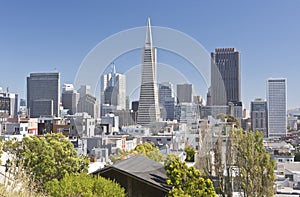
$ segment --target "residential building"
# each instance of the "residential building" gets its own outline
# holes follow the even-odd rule
[[[167,176],[163,164],[154,161],[141,155],[137,155],[124,160],[112,165],[96,171],[91,174],[97,175],[114,180],[118,183],[124,188],[126,193],[129,197],[140,196],[146,197],[155,196],[167,196],[172,187],[166,184]]]
[[[95,131],[96,123],[95,119],[85,112],[81,113],[77,113],[74,115],[70,115],[65,117],[70,119],[70,136],[79,137],[91,137],[95,136]]]
[[[175,106],[175,118],[178,122],[188,124],[186,125],[190,125],[194,122],[201,117],[200,116],[199,111],[197,105],[196,105],[192,103],[182,103]]]
[[[17,117],[18,109],[18,94],[8,92],[0,92],[0,112],[2,115],[0,116],[4,116],[7,118],[12,118]],[[0,117],[3,118],[5,117]]]

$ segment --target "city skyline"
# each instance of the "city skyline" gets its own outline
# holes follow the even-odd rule
[[[287,89],[288,109],[299,107],[297,88],[297,52],[299,48],[299,37],[300,29],[297,22],[299,2],[291,2],[279,3],[279,1],[272,1],[272,3],[255,1],[250,3],[246,2],[229,5],[223,2],[213,3],[190,2],[184,10],[180,3],[174,3],[167,9],[168,2],[163,2],[154,10],[154,5],[145,6],[138,2],[133,2],[127,5],[120,1],[121,6],[116,6],[112,3],[98,3],[84,4],[77,2],[70,7],[68,3],[49,3],[43,4],[36,1],[30,1],[25,4],[21,2],[17,3],[5,2],[0,7],[1,23],[3,30],[0,34],[0,62],[4,74],[0,86],[4,88],[9,87],[10,91],[19,94],[19,98],[26,98],[26,77],[29,73],[38,72],[59,71],[61,75],[61,83],[73,83],[76,73],[81,62],[89,51],[102,40],[111,35],[120,31],[137,26],[143,26],[146,18],[150,16],[155,25],[169,27],[183,32],[191,36],[199,42],[210,52],[219,47],[234,47],[241,52],[242,87],[241,88],[242,100],[245,108],[249,108],[250,101],[257,97],[266,98],[265,89],[266,91],[265,80],[271,77],[283,77],[288,79]],[[125,55],[116,60],[116,64],[120,66],[121,73],[130,66],[140,64],[140,55],[132,54]],[[162,51],[158,51],[158,60],[163,63],[174,64],[173,57]],[[120,8],[135,10],[126,17],[120,10]],[[222,20],[218,21],[221,16],[228,17],[227,23],[222,24]],[[165,12],[169,9],[181,11],[179,15],[174,12]],[[182,61],[178,67],[186,66],[186,62]],[[194,78],[189,81],[194,84]],[[144,9],[137,9],[143,6]]]

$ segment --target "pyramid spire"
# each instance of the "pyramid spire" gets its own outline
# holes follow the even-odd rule
[[[146,33],[146,37],[145,44],[151,46],[152,46],[152,37],[151,28],[150,17],[148,17],[147,26]]]
[[[142,49],[142,74],[140,92],[139,106],[138,109],[137,124],[144,126],[148,126],[152,123],[160,120],[160,112],[158,100],[158,94],[156,82],[157,81],[156,74],[156,48],[152,46],[152,38],[151,29],[150,18],[148,18],[146,33],[145,45]]]

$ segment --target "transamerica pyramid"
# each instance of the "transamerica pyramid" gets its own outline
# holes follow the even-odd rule
[[[156,48],[152,46],[152,36],[151,29],[150,18],[148,18],[147,26],[146,35],[145,45],[142,50],[142,73],[140,93],[139,106],[138,111],[137,124],[144,126],[146,126],[153,122],[159,121],[160,117],[160,113],[158,101],[158,96],[156,72],[157,72],[156,68],[157,64],[156,59]]]

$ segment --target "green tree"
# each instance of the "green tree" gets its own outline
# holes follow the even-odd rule
[[[195,151],[193,147],[191,146],[186,146],[185,149],[186,154],[186,158],[185,161],[190,162],[194,162],[195,161],[194,156],[195,158]]]
[[[140,154],[151,159],[155,161],[161,162],[165,160],[165,158],[163,154],[160,151],[153,143],[145,142],[145,143],[137,145],[135,149],[129,151],[119,150],[118,154],[114,155],[111,155],[110,158],[111,159],[113,163],[123,160],[131,156],[133,156],[137,154]]]
[[[108,180],[100,176],[96,176],[88,175],[86,173],[82,173],[78,175],[73,174],[71,175],[66,175],[63,179],[59,180],[55,179],[47,183],[47,187],[51,196],[60,197],[72,197],[76,196],[87,197],[99,196],[108,197],[125,197],[125,192],[124,188],[121,188],[119,184],[115,183],[114,181]]]
[[[297,152],[295,155],[294,161],[295,161],[299,162],[300,160],[300,152]]]
[[[211,179],[206,179],[201,176],[200,172],[193,167],[189,167],[176,156],[174,155],[169,155],[166,160],[164,166],[168,177],[167,184],[172,185],[173,189],[170,191],[169,196],[177,196],[188,197],[186,196],[206,197],[210,196],[215,197],[217,196],[214,189]]]
[[[263,134],[260,132],[245,132],[241,130],[233,130],[233,142],[234,160],[234,164],[237,170],[237,179],[236,183],[239,183],[239,187],[241,190],[241,194],[246,197],[254,196],[257,197],[268,197],[274,195],[274,189],[273,189],[275,182],[274,172],[274,168],[275,162],[270,160],[270,155],[265,149],[263,145]]]
[[[78,156],[76,151],[72,143],[65,138],[61,133],[55,134],[48,134],[42,137],[38,137],[34,136],[30,137],[26,137],[20,142],[15,139],[5,142],[4,149],[13,158],[7,161],[7,169],[13,171],[15,166],[22,166],[22,168],[30,178],[31,182],[39,183],[37,184],[40,185],[39,190],[43,189],[46,183],[54,179],[61,180],[66,174],[77,174],[81,172],[86,171],[89,163],[88,157],[84,155]]]

